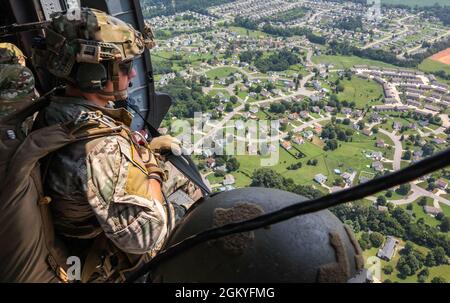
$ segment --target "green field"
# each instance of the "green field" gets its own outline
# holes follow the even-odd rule
[[[423,207],[418,204],[418,202],[420,198],[413,202],[412,201],[413,208],[413,212],[416,220],[423,218],[425,224],[435,227],[439,225],[440,221],[429,215],[424,212]],[[427,205],[432,205],[432,201],[433,201],[431,198],[427,197]],[[401,207],[406,209],[406,205],[402,205]]]
[[[229,76],[232,73],[238,72],[238,69],[230,67],[220,67],[218,68],[217,68],[210,70],[206,73],[207,77],[211,79],[215,79],[216,77],[221,78],[225,78]]]
[[[367,59],[362,58],[354,56],[341,56],[324,55],[320,56],[316,56],[312,57],[312,61],[317,64],[332,64],[336,68],[340,68],[340,69],[353,67],[355,65],[366,65],[382,67],[396,67],[396,66],[379,61]]]
[[[292,178],[297,184],[306,185],[313,185],[320,189],[320,186],[312,180],[316,174],[322,173],[328,177],[327,185],[332,187],[333,181],[339,176],[334,173],[334,169],[339,168],[342,172],[347,171],[355,171],[359,172],[363,170],[373,172],[373,170],[369,167],[373,160],[364,157],[363,152],[368,150],[379,151],[385,151],[374,147],[374,137],[369,137],[354,134],[353,138],[353,142],[339,142],[340,147],[334,151],[329,151],[325,152],[321,147],[308,141],[303,144],[295,146],[306,156],[304,158],[296,159],[289,153],[280,147],[279,152],[279,159],[276,165],[268,167],[278,172],[287,178]],[[261,168],[261,159],[269,158],[260,156],[242,155],[244,156],[236,156],[240,163],[240,170],[251,176],[255,169]],[[298,162],[302,162],[303,166],[297,170],[287,170],[288,166]],[[251,181],[247,176],[242,182],[238,179],[242,176],[234,175],[238,181],[239,185],[249,185]],[[317,166],[310,166],[306,164],[309,159],[317,159],[318,163]],[[293,149],[291,149],[292,154],[297,152]],[[355,180],[359,179],[357,174]]]
[[[426,59],[418,66],[420,70],[427,72],[435,72],[441,70],[445,71],[448,74],[450,74],[450,65],[445,64],[428,58],[429,59]]]
[[[250,30],[244,29],[246,28],[231,26],[233,27],[229,27],[230,31],[234,32],[239,35],[243,36],[247,36],[253,38],[265,37],[268,35],[264,33],[264,32],[252,30]]]
[[[441,70],[447,73],[448,74],[450,74],[450,65],[445,64],[428,58],[423,61],[418,67],[421,70],[425,72],[434,72],[441,71]],[[441,81],[445,82],[450,85],[450,80],[446,80],[438,77]]]
[[[450,0],[381,0],[382,5],[383,4],[399,4],[413,6],[431,6],[435,4],[436,3],[442,5],[450,5]]]
[[[381,271],[381,280],[384,281],[388,279],[393,282],[410,283],[417,283],[417,274],[426,267],[421,268],[415,275],[409,276],[403,279],[398,276],[398,272],[396,268],[397,263],[400,257],[399,251],[397,251],[392,260],[388,261],[377,259],[381,264],[381,269],[385,268],[388,264],[392,266],[394,270],[391,274],[388,275]],[[450,281],[450,265],[442,265],[429,268],[429,275],[427,280],[428,284],[434,277],[439,276],[443,277],[448,281]],[[363,254],[365,262],[365,267],[369,269],[372,265],[368,263],[368,258],[376,256],[379,248],[371,248],[362,252]],[[417,245],[414,245],[414,249],[415,249],[425,255],[429,252],[429,249],[425,247]],[[405,244],[401,241],[400,245],[400,249]],[[357,234],[358,239],[361,234]]]
[[[354,76],[351,80],[342,80],[341,83],[344,87],[344,91],[338,94],[338,98],[341,102],[345,100],[350,102],[354,101],[356,103],[356,107],[362,109],[368,105],[373,105],[382,104],[382,102],[377,100],[383,95],[383,91],[381,86],[375,82],[362,79]],[[370,101],[375,100],[372,102]]]

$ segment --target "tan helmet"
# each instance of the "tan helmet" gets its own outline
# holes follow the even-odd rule
[[[150,48],[154,45],[152,37],[147,36],[147,29],[143,35],[130,25],[117,18],[95,9],[89,8],[81,8],[53,14],[51,23],[45,30],[46,36],[44,42],[33,50],[33,61],[35,66],[47,69],[50,73],[87,92],[94,92],[113,97],[117,100],[125,99],[128,95],[126,90],[119,90],[118,83],[119,70],[131,62],[135,58],[143,53],[145,48]],[[102,92],[107,79],[114,82],[114,93]]]
[[[18,64],[21,59],[25,59],[25,57],[21,50],[18,47],[11,43],[0,43],[0,64]]]

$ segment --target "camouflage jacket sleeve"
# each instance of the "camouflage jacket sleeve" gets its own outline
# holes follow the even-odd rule
[[[122,137],[115,136],[102,139],[87,155],[87,190],[88,200],[99,222],[107,237],[120,249],[128,253],[141,254],[159,249],[168,232],[166,212],[163,204],[152,197],[147,177],[132,160],[130,144]]]

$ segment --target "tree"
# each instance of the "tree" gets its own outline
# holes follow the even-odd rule
[[[252,177],[252,181],[251,186],[271,188],[275,188],[284,190],[285,188],[284,183],[284,179],[282,175],[269,168],[261,168],[254,171]]]
[[[424,158],[426,156],[432,155],[434,153],[435,147],[432,145],[428,143],[426,144],[422,147],[423,153]]]
[[[370,241],[373,247],[377,247],[377,248],[381,246],[384,240],[384,239],[383,235],[377,232],[374,232],[370,234]]]
[[[419,205],[421,206],[425,206],[427,203],[427,199],[426,197],[422,197],[418,202]]]
[[[225,109],[226,112],[232,112],[233,111],[233,107],[231,103],[227,103]]]
[[[227,160],[226,165],[227,170],[231,172],[231,171],[235,171],[239,169],[240,165],[239,161],[234,157],[231,158]]]
[[[429,272],[428,268],[427,268],[423,269],[423,270],[419,272],[418,277],[418,282],[423,283],[425,283],[427,279],[429,276]]]
[[[385,206],[387,202],[387,199],[385,198],[386,197],[381,195],[377,197],[377,204],[380,206]]]
[[[407,150],[407,152],[406,150],[403,156],[403,159],[406,160],[411,160],[412,155],[411,151]]]
[[[447,283],[447,280],[444,278],[440,276],[436,277],[434,277],[431,281],[431,283]]]
[[[433,255],[437,265],[443,264],[447,264],[447,259],[445,250],[441,247],[438,246],[438,247],[433,248],[432,251]]]
[[[383,272],[387,275],[389,275],[393,272],[394,268],[393,269],[392,265],[388,264],[383,268]]]
[[[218,170],[216,172],[215,170],[214,176],[217,177],[224,177],[226,173],[224,171]]]
[[[432,252],[428,252],[427,256],[426,254],[425,264],[426,266],[431,267],[436,266],[436,259],[435,261],[434,254]]]
[[[385,195],[386,197],[391,198],[393,195],[393,191],[391,190],[387,190],[387,191]]]
[[[334,183],[335,186],[344,186],[345,183],[344,182],[343,178],[339,176],[335,178]]]
[[[397,193],[401,195],[406,195],[410,192],[411,188],[411,185],[409,184],[402,184],[402,186],[401,184],[397,190]]]
[[[250,105],[247,103],[245,103],[244,108],[245,111],[248,112],[250,108]]]
[[[230,101],[234,104],[236,104],[238,100],[239,99],[235,96],[231,96],[230,99]]]
[[[440,228],[442,232],[449,232],[450,230],[450,218],[448,217],[443,217],[441,220]]]

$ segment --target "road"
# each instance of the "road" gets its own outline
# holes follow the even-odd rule
[[[394,170],[400,170],[401,166],[401,160],[403,149],[400,139],[401,137],[387,131],[383,129],[379,128],[379,132],[380,132],[388,136],[394,143],[395,148],[394,152],[393,167]]]
[[[413,202],[419,198],[423,196],[429,197],[440,202],[450,206],[450,201],[440,196],[434,194],[424,189],[413,183],[411,183],[411,189],[412,193],[406,199],[394,200],[388,200],[396,205],[408,204]],[[394,143],[395,147],[394,155],[393,168],[395,171],[401,169],[401,158],[403,150],[402,145],[400,140],[400,136],[394,134],[396,133],[391,133],[380,128],[379,132],[384,134],[388,136]],[[373,197],[370,199],[373,200]]]
[[[385,41],[392,39],[392,34],[391,34],[381,39],[379,39],[369,43],[362,47],[362,49],[365,49],[370,48]],[[410,29],[407,24],[405,29],[401,31],[394,33],[393,34],[393,35],[397,36],[406,33]],[[406,19],[411,18],[411,16],[407,16],[398,20],[397,21],[398,25],[400,26],[404,25],[402,22],[402,21]]]

